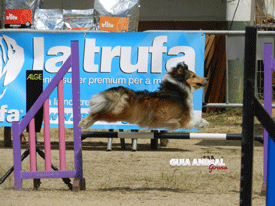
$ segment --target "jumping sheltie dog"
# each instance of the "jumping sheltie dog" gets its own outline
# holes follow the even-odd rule
[[[203,88],[207,84],[208,80],[207,78],[197,76],[195,73],[189,70],[187,64],[179,64],[170,71],[166,72],[157,91],[153,92],[143,91],[135,91],[121,86],[111,88],[100,93],[93,95],[90,101],[90,114],[81,121],[78,126],[86,128],[92,126],[95,122],[100,121],[112,122],[123,121],[133,124],[137,124],[139,127],[151,129],[164,128],[168,130],[174,130],[182,128],[189,129],[195,128],[200,129],[210,123],[200,117],[198,117],[193,115],[193,94],[196,89]]]

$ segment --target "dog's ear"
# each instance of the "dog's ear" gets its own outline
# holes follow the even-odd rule
[[[174,67],[172,71],[173,77],[180,81],[183,81],[188,79],[190,75],[188,71],[187,73],[188,69],[188,66],[187,65],[183,63],[184,64],[179,64],[175,67]]]
[[[186,70],[188,70],[188,66],[184,63],[181,64],[180,62],[177,66],[177,69],[179,69],[183,71]]]
[[[176,74],[179,75],[183,75],[185,72],[186,71],[188,70],[188,66],[187,65],[183,63],[184,64],[178,64],[176,68]]]

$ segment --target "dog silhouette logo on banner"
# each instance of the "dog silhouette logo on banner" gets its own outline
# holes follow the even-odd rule
[[[0,99],[3,97],[8,87],[7,86],[16,79],[22,68],[24,63],[24,50],[22,47],[18,46],[15,40],[7,36],[3,35],[0,39],[0,53],[1,57],[0,62]]]

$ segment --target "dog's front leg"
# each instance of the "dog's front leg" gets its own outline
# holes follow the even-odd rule
[[[93,114],[89,114],[88,116],[83,119],[79,122],[78,127],[84,127],[84,129],[88,128],[93,125],[96,121],[97,120],[94,120],[95,115]]]
[[[199,130],[208,125],[210,124],[205,120],[200,117],[195,116],[193,117],[192,117],[189,123],[186,127],[186,129],[191,129],[195,127],[196,128]]]
[[[206,126],[210,125],[209,124],[205,119],[200,118],[200,121],[197,127],[199,130]]]

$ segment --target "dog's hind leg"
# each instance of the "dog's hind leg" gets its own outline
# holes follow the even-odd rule
[[[180,119],[170,119],[170,120],[166,122],[165,127],[166,128],[169,130],[175,130],[180,128],[180,121],[179,123]]]
[[[78,127],[84,127],[85,129],[93,125],[97,120],[94,120],[95,115],[93,114],[89,114],[88,116],[83,119],[79,122]]]

